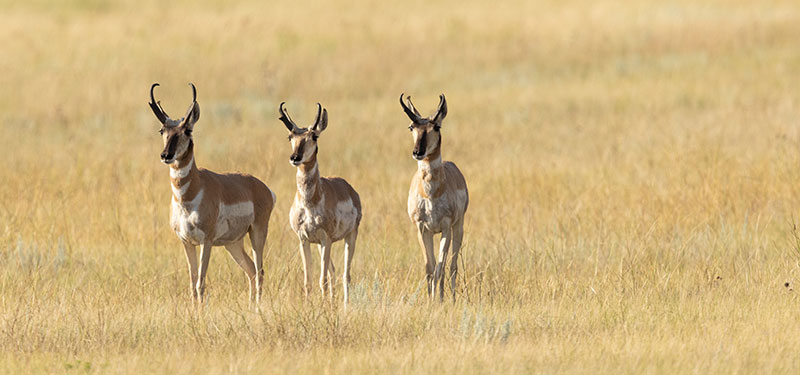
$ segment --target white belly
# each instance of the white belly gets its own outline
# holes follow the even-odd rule
[[[217,220],[215,228],[214,245],[224,245],[240,239],[247,233],[255,217],[253,202],[248,201],[228,205],[220,202]]]

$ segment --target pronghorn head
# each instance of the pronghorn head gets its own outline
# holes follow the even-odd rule
[[[318,149],[317,142],[319,135],[326,129],[328,121],[327,110],[317,103],[318,109],[315,122],[308,128],[302,128],[298,127],[288,114],[284,108],[285,101],[279,105],[279,111],[280,115],[279,120],[281,120],[290,132],[289,138],[293,151],[290,157],[290,163],[296,167],[310,160],[316,153]]]
[[[161,106],[159,101],[155,100],[153,92],[158,83],[155,83],[151,86],[150,95],[151,102],[149,104],[155,115],[161,123],[161,127],[159,131],[163,138],[164,148],[160,156],[162,163],[169,164],[181,159],[188,150],[193,147],[192,132],[194,124],[198,121],[200,112],[199,106],[196,100],[196,87],[190,82],[193,94],[193,99],[186,114],[183,118],[176,120],[171,119],[165,112]]]
[[[404,102],[404,94],[401,94],[400,99],[401,106],[412,122],[408,127],[412,134],[415,144],[412,154],[413,158],[417,160],[423,160],[432,156],[435,158],[440,153],[441,137],[440,129],[443,121],[447,114],[447,104],[444,94],[440,94],[440,102],[436,113],[430,117],[422,117],[411,101],[411,97],[407,95]]]

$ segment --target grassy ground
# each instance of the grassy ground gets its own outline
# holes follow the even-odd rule
[[[205,2],[0,1],[0,189],[0,372],[133,373],[247,372],[404,373],[797,373],[800,369],[800,304],[793,286],[800,276],[800,243],[793,228],[800,205],[800,4],[794,1],[560,2],[293,2],[280,4]],[[245,171],[263,179],[277,194],[266,259],[265,299],[259,312],[248,308],[246,279],[222,249],[212,254],[206,307],[197,310],[190,302],[183,250],[168,226],[168,169],[158,161],[161,147],[157,123],[146,104],[150,83],[161,82],[159,97],[169,114],[180,115],[190,103],[189,81],[196,83],[202,115],[194,133],[198,165],[217,171]],[[310,123],[317,100],[329,109],[330,125],[321,139],[320,171],[346,177],[361,194],[365,214],[354,264],[352,310],[301,296],[302,266],[287,215],[296,186],[285,129],[277,119],[277,104],[285,99],[298,122]],[[421,111],[434,111],[440,92],[447,94],[450,112],[443,128],[443,157],[457,162],[467,179],[471,195],[456,303],[427,303],[423,289],[423,259],[405,210],[408,183],[415,169],[406,119],[397,101],[400,92],[410,93]],[[342,244],[336,244],[333,258],[341,271]]]

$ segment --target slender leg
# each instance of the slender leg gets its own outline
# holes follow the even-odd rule
[[[255,286],[256,278],[256,273],[254,263],[245,252],[243,240],[239,241],[225,246],[225,247],[233,259],[242,269],[248,277],[249,287],[249,299],[252,304],[256,298],[255,294],[256,290]]]
[[[310,263],[311,259],[310,243],[306,240],[301,240],[300,245],[300,252],[303,263],[304,277],[304,289],[305,297],[307,298],[309,294],[310,276]]]
[[[329,281],[328,277],[331,270],[331,259],[330,253],[331,247],[330,241],[326,240],[321,243],[319,247],[321,256],[320,279],[320,286],[323,296],[324,296],[329,287]],[[332,286],[331,286],[330,294],[332,299]]]
[[[349,298],[349,289],[351,278],[350,274],[351,264],[356,248],[356,243],[358,232],[355,228],[345,239],[345,254],[343,276],[344,302],[345,309]]]
[[[433,250],[433,233],[425,228],[422,224],[418,224],[418,239],[422,248],[426,261],[426,266],[425,266],[427,290],[429,297],[433,296],[434,289],[433,288],[433,276],[435,264],[435,258]]]
[[[328,274],[330,299],[332,301],[334,297],[335,275],[335,267],[332,259],[332,255],[329,255],[328,266]],[[331,249],[333,244],[329,242],[329,253],[331,253]]]
[[[253,248],[252,252],[255,271],[257,277],[255,279],[255,299],[256,305],[260,305],[260,299],[262,294],[264,274],[263,263],[263,253],[267,240],[268,226],[265,224],[263,232],[257,228],[252,228],[250,232],[250,238]]]
[[[212,246],[210,242],[207,242],[202,245],[200,254],[201,258],[198,270],[198,278],[196,286],[196,289],[199,300],[201,303],[204,301],[205,279],[207,273],[211,252]]]
[[[440,302],[443,300],[444,288],[444,269],[446,265],[448,252],[452,235],[452,228],[448,225],[442,228],[442,234],[440,242],[439,254],[434,276],[434,284],[438,285]]]
[[[192,296],[192,298],[196,300],[198,296],[195,288],[197,281],[197,260],[196,247],[188,243],[184,242],[183,245],[184,247],[188,265],[190,278],[190,293]]]
[[[453,233],[452,246],[452,255],[450,267],[450,275],[449,273],[451,291],[453,300],[455,303],[456,291],[456,282],[458,270],[458,258],[462,242],[464,230],[463,229],[463,218],[454,223],[452,229]]]

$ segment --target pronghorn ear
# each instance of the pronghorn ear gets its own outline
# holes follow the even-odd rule
[[[318,113],[314,125],[312,125],[311,130],[315,132],[318,135],[327,128],[328,121],[328,117],[327,110],[321,107],[321,105],[317,102],[318,108]]]
[[[193,83],[188,83],[192,89],[193,96],[192,103],[189,108],[181,124],[184,127],[188,130],[192,132],[194,124],[198,121],[200,113],[199,106],[196,100],[197,98],[196,88]]]
[[[200,113],[199,104],[195,101],[190,107],[181,125],[182,126],[191,131],[194,125],[199,119]]]
[[[440,94],[440,103],[436,114],[432,120],[430,120],[438,126],[441,126],[442,120],[446,117],[447,113],[447,105],[446,100],[444,94]]]

